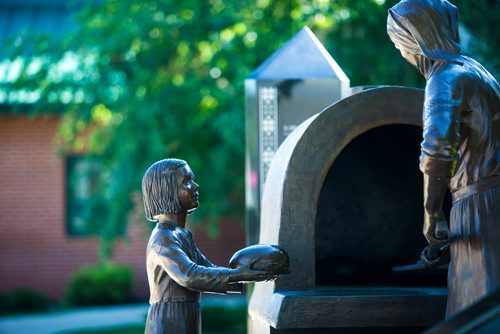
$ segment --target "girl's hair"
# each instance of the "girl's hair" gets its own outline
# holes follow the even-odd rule
[[[143,200],[146,218],[151,221],[158,221],[153,217],[165,213],[173,213],[181,211],[181,207],[178,200],[178,192],[177,185],[175,181],[175,174],[177,169],[187,165],[186,161],[178,159],[165,159],[154,163],[145,173],[142,180],[142,186]]]

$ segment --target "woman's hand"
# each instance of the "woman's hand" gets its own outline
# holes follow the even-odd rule
[[[444,217],[442,211],[432,214],[425,212],[424,216],[424,220],[423,233],[428,242],[430,246],[443,246],[449,242],[449,233],[448,224]]]
[[[428,246],[422,251],[421,255],[421,259],[424,264],[427,268],[435,268],[441,265],[449,262],[450,256],[449,248],[449,244],[441,247],[435,246]]]
[[[420,258],[427,268],[435,268],[440,265],[449,262],[449,233],[448,224],[444,217],[442,210],[440,210],[433,214],[426,211],[424,215],[424,226],[423,233],[429,244],[423,251]]]

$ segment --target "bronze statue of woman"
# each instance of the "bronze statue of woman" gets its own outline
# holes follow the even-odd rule
[[[237,282],[261,281],[277,277],[272,272],[251,269],[253,262],[234,269],[215,266],[197,248],[189,231],[185,229],[187,215],[199,206],[198,184],[194,182],[193,172],[185,161],[176,159],[166,159],[154,163],[146,172],[142,181],[143,200],[147,219],[157,223],[151,235],[147,248],[147,272],[150,291],[150,307],[148,313],[145,334],[168,334],[201,333],[200,297],[201,291],[218,293],[241,292],[241,285]]]
[[[424,261],[431,265],[439,260],[429,251],[450,246],[450,262],[448,278],[448,294],[447,317],[458,312],[500,286],[500,109],[499,84],[491,74],[476,61],[462,54],[459,44],[458,19],[457,7],[444,0],[402,0],[389,10],[387,28],[389,36],[404,58],[424,75],[427,81],[423,114],[423,141],[421,145],[420,168],[424,175],[424,234],[430,245],[423,254]],[[452,193],[453,201],[448,232],[439,229],[445,219],[441,208],[447,186]]]

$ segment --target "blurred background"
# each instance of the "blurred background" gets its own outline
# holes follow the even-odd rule
[[[120,319],[114,326],[128,327],[131,333],[142,333],[149,294],[145,269],[145,247],[153,225],[144,219],[140,189],[142,174],[153,162],[170,156],[188,160],[200,185],[200,207],[190,218],[189,226],[200,249],[216,264],[225,266],[233,253],[245,246],[244,205],[245,194],[244,171],[245,138],[244,79],[267,58],[304,26],[310,27],[350,79],[351,85],[398,85],[424,87],[425,79],[404,61],[385,33],[387,10],[398,1],[378,0],[183,0],[88,0],[0,0],[0,332],[13,326],[21,331],[14,321],[26,321],[39,327],[30,333],[44,332],[39,312],[47,318],[74,315],[88,325],[92,311]],[[450,1],[459,7],[462,44],[465,53],[479,60],[497,78],[500,67],[498,22],[500,2],[496,0]],[[246,302],[243,296],[223,303],[217,298],[204,303],[204,332],[245,332]],[[115,333],[127,333],[122,327]]]

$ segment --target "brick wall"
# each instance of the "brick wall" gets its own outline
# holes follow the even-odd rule
[[[195,226],[187,224],[187,228],[193,231],[193,237],[198,247],[205,256],[213,263],[220,266],[228,266],[229,260],[234,253],[245,246],[245,235],[244,226],[238,221],[227,220],[220,223],[217,235],[210,238],[207,227],[200,224]]]
[[[54,116],[43,116],[34,118],[0,115],[0,292],[7,292],[17,288],[29,288],[43,293],[53,298],[60,298],[71,274],[82,265],[96,263],[96,248],[99,241],[94,237],[70,237],[66,234],[65,201],[65,160],[57,154],[54,142],[54,137],[60,120]],[[134,271],[134,294],[137,299],[148,300],[148,291],[145,264],[145,250],[149,234],[148,223],[138,218],[132,221],[128,230],[128,238],[117,243],[113,257],[116,262],[130,265]],[[221,224],[220,232],[216,240],[209,238],[206,228],[202,226],[193,227],[195,241],[204,254],[215,264],[226,265],[232,254],[245,245],[244,230],[241,223],[228,221]]]

